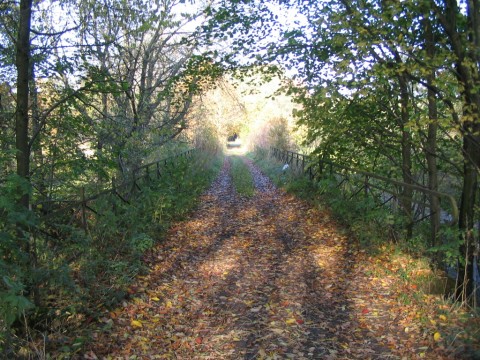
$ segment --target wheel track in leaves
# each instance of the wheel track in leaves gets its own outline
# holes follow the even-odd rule
[[[105,317],[104,321],[113,325],[110,330],[96,333],[96,341],[84,358],[127,359],[131,358],[146,359],[399,359],[406,354],[408,359],[414,359],[419,353],[408,340],[399,336],[398,341],[402,346],[391,346],[374,331],[375,327],[366,327],[365,301],[373,301],[366,274],[357,267],[360,255],[326,211],[321,212],[276,188],[249,160],[244,159],[252,174],[256,190],[253,198],[245,198],[236,194],[230,177],[230,161],[227,157],[223,168],[212,186],[204,195],[198,208],[189,219],[178,223],[170,229],[167,238],[146,257],[150,270],[149,274],[138,278],[137,284],[131,288],[132,299]],[[432,355],[425,350],[422,358],[443,358],[432,349]]]

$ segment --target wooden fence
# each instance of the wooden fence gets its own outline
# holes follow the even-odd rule
[[[161,177],[168,166],[175,166],[177,162],[183,159],[190,158],[196,150],[191,149],[177,155],[159,160],[139,167],[132,172],[131,178],[118,183],[114,176],[111,180],[111,185],[105,190],[88,195],[85,186],[78,189],[78,196],[72,199],[44,200],[34,203],[34,209],[41,209],[40,217],[44,222],[62,214],[68,213],[71,217],[70,223],[75,218],[80,219],[81,226],[86,232],[87,228],[87,212],[98,214],[91,204],[96,200],[107,195],[112,195],[118,198],[123,202],[129,204],[132,197],[136,191],[141,191],[141,182],[144,181],[150,182]]]

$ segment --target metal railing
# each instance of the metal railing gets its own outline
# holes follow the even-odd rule
[[[371,193],[373,188],[380,190],[387,199],[383,201],[382,205],[392,202],[398,201],[403,195],[400,190],[407,188],[415,192],[424,195],[413,199],[412,203],[416,206],[418,215],[412,221],[419,222],[430,217],[428,200],[421,200],[422,197],[434,196],[438,198],[441,203],[446,201],[449,206],[443,208],[443,220],[453,226],[458,223],[459,213],[457,203],[453,196],[418,185],[406,183],[399,180],[389,178],[385,176],[350,167],[343,166],[329,161],[319,160],[314,161],[311,156],[306,155],[286,150],[282,150],[275,148],[271,148],[271,154],[279,161],[301,170],[304,174],[308,175],[311,180],[322,177],[327,170],[330,175],[336,174],[340,179],[338,187],[354,180],[361,185],[356,190],[351,197],[363,192],[367,196]],[[387,187],[380,184],[389,184],[394,186]]]

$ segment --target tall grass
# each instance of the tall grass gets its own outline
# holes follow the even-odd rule
[[[252,197],[254,194],[254,184],[252,176],[247,166],[243,161],[241,157],[235,156],[231,156],[231,168],[232,180],[235,188],[238,194],[248,197]]]

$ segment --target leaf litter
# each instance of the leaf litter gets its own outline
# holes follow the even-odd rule
[[[117,309],[105,313],[104,323],[94,335],[95,341],[83,358],[90,359],[361,359],[440,359],[461,358],[442,342],[441,333],[423,323],[416,306],[401,305],[397,295],[406,289],[397,287],[393,278],[384,273],[379,276],[372,275],[372,266],[379,266],[364,252],[359,250],[346,231],[334,221],[326,210],[319,210],[277,188],[249,160],[244,159],[254,178],[255,194],[252,198],[237,196],[230,177],[230,163],[228,157],[217,179],[203,196],[199,206],[189,219],[177,223],[169,231],[167,238],[145,257],[150,270],[147,275],[138,277],[136,284],[129,289],[131,297]]]

